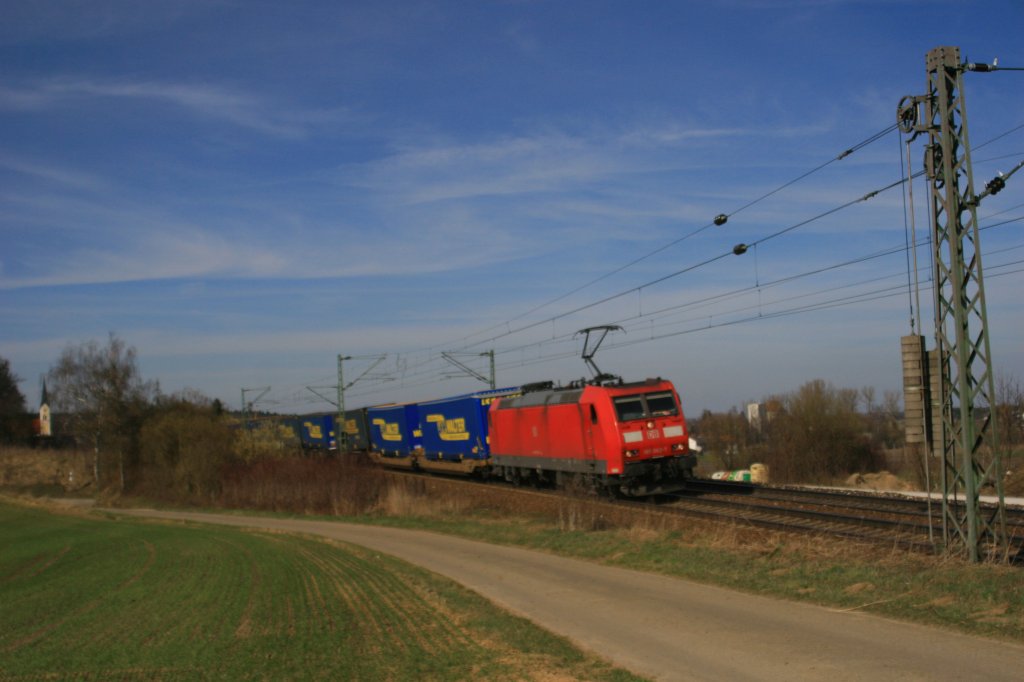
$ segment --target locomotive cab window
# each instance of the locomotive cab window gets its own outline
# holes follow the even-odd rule
[[[678,414],[678,410],[675,399],[672,393],[668,392],[663,392],[659,393],[650,393],[645,396],[650,415],[655,417],[664,416],[673,416]]]
[[[613,399],[617,415],[620,421],[627,421],[655,417],[674,416],[678,414],[678,407],[672,392],[658,392],[645,394],[617,397]]]
[[[644,418],[645,412],[641,395],[625,396],[614,398],[614,403],[617,414],[620,421],[626,421],[640,419]]]

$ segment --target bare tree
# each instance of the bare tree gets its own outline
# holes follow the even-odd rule
[[[724,469],[734,469],[748,466],[751,462],[750,446],[754,441],[755,434],[744,416],[734,407],[727,413],[714,414],[706,409],[694,425],[694,434],[699,436],[705,449],[704,455],[716,458]]]
[[[75,438],[89,442],[94,452],[94,477],[99,484],[101,475],[110,480],[109,462],[116,461],[120,486],[124,490],[126,468],[136,459],[138,451],[138,436],[146,410],[159,389],[155,382],[146,382],[141,378],[136,362],[136,351],[111,332],[105,347],[94,341],[66,347],[47,375],[56,409],[70,416]]]
[[[860,389],[860,395],[864,402],[865,413],[871,414],[875,409],[875,398],[876,392],[874,387],[870,386],[865,386]]]
[[[1019,380],[1012,376],[1002,375],[996,375],[996,400],[998,436],[1000,445],[1012,454],[1013,449],[1024,442],[1024,390]]]
[[[868,470],[882,463],[881,453],[868,434],[864,417],[856,411],[860,393],[855,389],[838,389],[823,380],[813,380],[803,385],[796,391],[780,398],[783,409],[769,424],[767,443],[764,449],[766,462],[772,467],[773,477],[778,480],[799,481],[826,480],[855,472]]]

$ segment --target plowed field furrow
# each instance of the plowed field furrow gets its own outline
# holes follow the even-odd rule
[[[342,556],[333,556],[328,560],[308,552],[309,561],[320,568],[330,580],[336,593],[343,598],[352,597],[354,585],[365,585],[358,599],[367,607],[366,616],[372,618],[381,637],[392,643],[408,648],[443,650],[453,649],[463,645],[461,638],[455,636],[455,629],[429,604],[393,574],[377,570],[363,562],[353,562]]]
[[[9,653],[31,644],[39,639],[68,624],[75,630],[79,626],[74,622],[89,618],[92,611],[100,607],[108,597],[132,585],[148,572],[152,566],[153,557],[151,551],[146,549],[146,544],[143,540],[130,549],[132,561],[111,563],[108,572],[100,576],[94,581],[82,581],[87,585],[92,582],[96,588],[90,592],[86,586],[81,586],[83,599],[72,606],[70,610],[57,611],[51,610],[44,611],[38,621],[37,627],[19,638],[9,642],[1,651]],[[41,613],[23,604],[18,604],[19,609],[32,615]],[[80,639],[78,644],[85,645]]]
[[[0,501],[0,547],[14,549],[0,561],[15,578],[0,584],[0,680],[271,679],[375,680],[450,679],[629,679],[577,651],[566,658],[566,645],[441,579],[387,556],[300,536],[199,525],[104,518],[69,518],[36,510],[25,512]],[[529,659],[538,649],[550,652],[536,674]],[[470,622],[487,630],[482,638],[468,629]]]

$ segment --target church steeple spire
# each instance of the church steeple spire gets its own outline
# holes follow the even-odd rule
[[[42,384],[39,412],[39,435],[45,437],[52,436],[51,411],[49,404],[49,399],[44,377]]]

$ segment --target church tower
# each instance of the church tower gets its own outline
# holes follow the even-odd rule
[[[46,386],[44,378],[42,385],[40,406],[39,409],[39,436],[44,437],[48,437],[52,436],[51,414]]]

